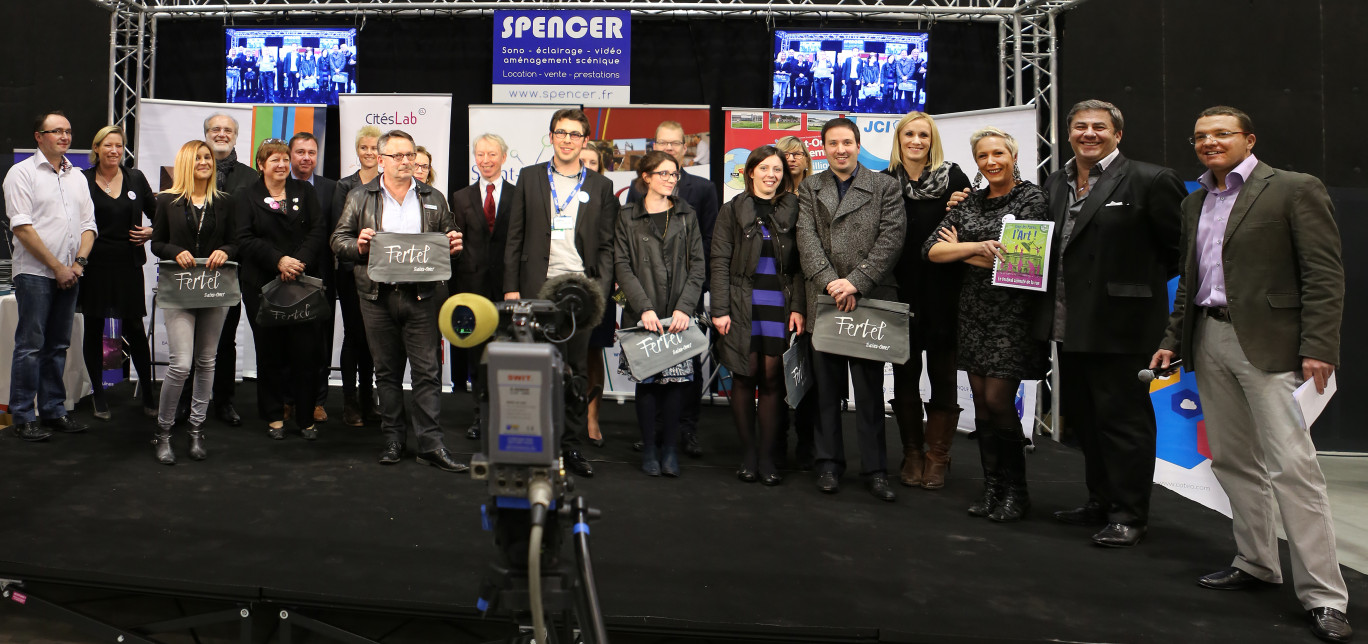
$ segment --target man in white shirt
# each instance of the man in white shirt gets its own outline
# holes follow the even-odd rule
[[[85,431],[86,427],[68,417],[64,404],[66,396],[63,378],[81,277],[96,236],[94,209],[85,176],[64,156],[70,145],[73,131],[67,118],[59,110],[42,114],[33,123],[38,154],[13,166],[4,179],[5,203],[15,241],[12,266],[14,290],[19,308],[11,373],[10,407],[16,435],[29,442],[49,439],[52,429],[73,433]]]

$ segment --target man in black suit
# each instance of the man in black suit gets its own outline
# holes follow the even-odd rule
[[[589,120],[580,109],[561,109],[550,120],[550,137],[555,155],[551,162],[524,167],[519,176],[510,212],[505,258],[504,299],[534,298],[548,279],[569,273],[583,274],[596,282],[608,294],[613,284],[614,228],[619,208],[610,179],[582,167],[579,156],[589,133]],[[581,434],[587,431],[587,410],[583,401],[567,401],[561,447],[565,465],[578,475],[591,478],[594,469],[578,450]],[[562,354],[577,381],[586,379],[590,324],[559,345]]]
[[[291,173],[294,178],[312,184],[320,202],[323,213],[331,213],[337,181],[316,174],[318,159],[318,145],[316,137],[312,133],[300,131],[288,141],[291,163]],[[313,405],[312,413],[315,422],[325,422],[328,418],[325,408],[332,368],[334,312],[336,305],[328,307],[320,325],[324,333],[320,347],[323,354],[318,380],[319,386],[318,396]],[[322,258],[324,280],[329,304],[336,302],[337,292],[335,281],[336,262],[329,247]],[[309,413],[307,402],[296,401],[295,407],[298,413]]]
[[[861,61],[859,52],[852,50],[844,53],[846,57],[840,64],[840,71],[837,86],[841,88],[840,98],[837,102],[837,108],[841,110],[852,110],[856,108],[859,93]]]
[[[514,185],[502,178],[503,166],[507,159],[508,145],[498,134],[483,134],[473,143],[475,164],[481,178],[476,182],[452,194],[453,210],[457,225],[464,233],[464,252],[453,257],[451,293],[471,292],[496,300],[502,299],[504,270],[503,263],[510,211],[512,206]],[[468,349],[451,346],[451,375],[454,391],[461,392],[468,381],[474,382],[475,370],[483,350],[482,346]],[[479,440],[481,435],[478,401],[478,387],[474,387],[475,417],[465,435],[472,440]]]
[[[1138,381],[1136,373],[1147,366],[1151,349],[1164,335],[1168,313],[1167,281],[1178,273],[1179,207],[1186,190],[1174,170],[1125,158],[1118,150],[1124,122],[1120,110],[1108,102],[1089,99],[1072,106],[1067,119],[1074,158],[1044,182],[1056,226],[1052,251],[1048,298],[1034,321],[1034,335],[1058,344],[1062,410],[1085,455],[1088,502],[1076,509],[1056,512],[1054,518],[1068,524],[1106,526],[1092,537],[1094,544],[1126,548],[1138,544],[1146,533],[1155,459],[1156,423],[1147,385]]]

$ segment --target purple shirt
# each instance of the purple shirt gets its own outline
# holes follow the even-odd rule
[[[1194,301],[1198,307],[1224,307],[1228,305],[1223,263],[1223,245],[1231,211],[1247,178],[1259,161],[1251,154],[1225,176],[1226,190],[1218,191],[1213,173],[1209,170],[1197,180],[1207,191],[1201,209],[1196,236],[1197,272],[1197,288]]]

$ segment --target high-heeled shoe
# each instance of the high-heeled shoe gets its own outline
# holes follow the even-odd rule
[[[604,439],[601,437],[596,439],[594,438],[589,438],[588,441],[589,444],[597,448],[602,448],[605,443]]]
[[[744,466],[736,471],[737,478],[743,482],[750,483],[757,482],[758,478],[755,472]]]
[[[113,418],[107,402],[104,400],[97,400],[92,398],[93,417],[102,421],[109,421]]]
[[[268,424],[268,435],[275,440],[284,440],[284,425],[283,421],[276,421]]]
[[[776,486],[782,483],[783,479],[782,475],[781,475],[776,472],[762,475],[759,480],[764,486]]]

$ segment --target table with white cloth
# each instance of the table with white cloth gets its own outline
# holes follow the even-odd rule
[[[11,293],[0,297],[0,404],[8,410],[15,336],[18,320],[18,306],[16,296]],[[91,390],[91,382],[84,366],[82,354],[83,316],[78,312],[73,320],[71,342],[67,354],[63,379],[66,393],[65,407],[69,410],[74,409],[77,402]]]

